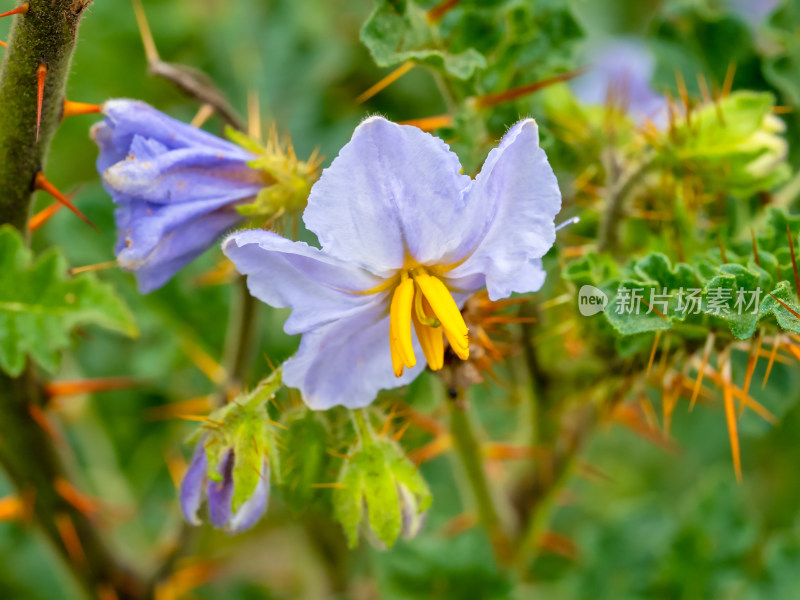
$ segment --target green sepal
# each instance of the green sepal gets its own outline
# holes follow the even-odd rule
[[[222,481],[223,475],[219,470],[221,461],[228,451],[232,451],[234,460],[232,470],[234,490],[231,509],[235,513],[254,492],[261,476],[262,464],[266,460],[271,472],[280,478],[280,464],[275,440],[276,434],[267,414],[266,405],[282,384],[282,369],[279,368],[260,382],[254,391],[243,393],[209,415],[208,424],[194,432],[189,439],[197,442],[204,439],[207,462],[207,477],[213,481]]]
[[[351,548],[357,545],[359,529],[366,513],[367,524],[371,533],[387,547],[391,547],[402,532],[402,505],[397,486],[403,485],[414,495],[417,502],[416,513],[420,514],[429,508],[432,498],[428,486],[414,465],[407,458],[398,444],[388,439],[374,439],[366,443],[359,442],[341,469],[338,482],[341,486],[334,490],[334,515],[342,525]]]

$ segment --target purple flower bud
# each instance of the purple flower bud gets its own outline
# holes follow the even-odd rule
[[[631,117],[638,122],[648,119],[658,125],[665,125],[667,116],[667,101],[664,96],[655,92],[651,85],[651,80],[655,67],[655,57],[640,40],[620,38],[591,48],[590,59],[592,68],[585,74],[575,80],[572,87],[576,95],[586,104],[601,105],[609,103],[626,110]]]
[[[226,232],[243,220],[235,205],[252,200],[266,185],[262,173],[247,164],[257,157],[238,146],[168,116],[142,102],[130,100],[109,100],[103,106],[105,120],[92,127],[92,137],[101,150],[96,164],[105,187],[118,207],[115,213],[118,232],[117,259],[121,267],[136,274],[140,291],[145,293],[163,286],[175,273],[211,246]]]
[[[265,458],[262,463],[259,481],[253,493],[235,513],[232,510],[232,501],[234,493],[233,472],[235,457],[232,449],[226,452],[219,465],[219,473],[222,477],[220,481],[213,481],[207,477],[208,464],[204,443],[200,442],[197,446],[192,460],[181,485],[180,500],[183,512],[188,522],[194,525],[202,524],[198,514],[205,493],[208,506],[209,519],[214,526],[232,533],[238,533],[253,527],[265,512],[268,503],[270,468]]]

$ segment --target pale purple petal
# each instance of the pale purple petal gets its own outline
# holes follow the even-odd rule
[[[251,528],[260,520],[266,510],[268,502],[270,486],[270,470],[267,461],[263,460],[262,466],[259,480],[253,493],[240,507],[238,511],[232,517],[228,525],[228,530],[232,533],[239,533]]]
[[[238,156],[242,160],[250,160],[251,155],[240,147],[191,125],[172,118],[142,101],[123,99],[107,100],[103,105],[103,113],[106,117],[105,123],[111,130],[110,135],[103,134],[107,139],[107,143],[125,156],[133,141],[134,137],[146,130],[148,138],[159,141],[170,149],[203,146],[212,148],[228,156]]]
[[[303,335],[298,353],[285,363],[283,379],[287,386],[299,388],[306,404],[314,410],[323,410],[339,405],[354,408],[364,407],[372,402],[379,390],[393,388],[409,383],[424,370],[426,363],[417,339],[412,332],[417,364],[413,369],[407,369],[400,379],[394,376],[391,360],[388,311],[385,302],[376,299],[356,315],[338,320]]]
[[[201,442],[196,445],[194,454],[191,462],[181,484],[180,497],[180,504],[185,517],[190,524],[195,525],[200,525],[201,521],[197,514],[202,501],[205,485],[207,464],[206,455],[204,444]]]
[[[234,456],[232,450],[227,450],[219,464],[218,471],[222,477],[221,481],[208,480],[207,495],[209,518],[212,524],[218,528],[226,528],[232,517],[232,500],[234,492],[234,487],[232,473]]]
[[[636,121],[648,119],[659,125],[666,123],[667,113],[667,101],[664,96],[655,92],[650,83],[655,67],[655,58],[643,42],[632,38],[628,39],[622,38],[587,48],[587,53],[591,68],[583,75],[575,80],[572,85],[575,93],[585,104],[604,105],[613,100],[617,106],[623,106]]]
[[[402,126],[377,116],[360,123],[349,141],[312,189],[303,218],[307,227],[317,235],[324,251],[332,256],[365,268],[378,275],[387,276],[403,266],[409,256],[422,264],[434,264],[461,240],[458,224],[463,206],[461,193],[471,180],[460,173],[459,159],[442,140],[411,126]]]
[[[155,240],[147,234],[149,226],[149,216],[141,214],[149,210],[146,204],[136,204],[129,206],[124,206],[115,211],[119,238],[117,249],[117,259],[122,268],[136,273],[139,290],[144,294],[161,287],[178,271],[210,247],[221,237],[242,220],[242,216],[232,207],[224,207],[209,213],[200,215],[186,222],[172,221],[173,227],[167,227],[161,222],[150,231],[161,231],[161,237]],[[136,232],[141,232],[141,238],[137,237]]]
[[[284,327],[286,332],[292,334],[303,333],[339,319],[356,314],[375,299],[376,295],[359,293],[377,287],[383,281],[364,270],[344,262],[302,242],[294,242],[265,230],[251,230],[233,233],[223,242],[223,251],[233,262],[240,273],[247,275],[248,288],[253,296],[274,307],[288,307],[293,310]],[[385,297],[387,293],[380,293],[379,297]]]
[[[464,242],[458,253],[465,258],[462,264],[448,273],[448,278],[454,281],[478,283],[483,275],[490,299],[495,300],[509,296],[513,292],[528,292],[538,290],[543,282],[539,259],[549,250],[555,239],[554,219],[561,206],[561,197],[556,178],[544,152],[538,145],[538,129],[534,120],[528,119],[517,123],[505,136],[498,147],[490,152],[481,171],[466,194],[470,224],[465,229]]]
[[[227,196],[236,200],[254,197],[266,185],[260,173],[249,167],[241,157],[231,157],[207,147],[183,148],[170,150],[157,141],[136,136],[125,159],[114,164],[102,172],[103,181],[107,190],[112,194],[125,194],[152,203],[172,204],[192,202]]]

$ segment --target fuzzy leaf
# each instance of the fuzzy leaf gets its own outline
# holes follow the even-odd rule
[[[486,61],[483,55],[473,48],[469,48],[457,53],[452,53],[440,47],[436,26],[427,22],[425,11],[410,0],[379,0],[375,9],[363,26],[361,32],[361,40],[368,48],[377,64],[383,68],[411,60],[423,62],[440,69],[459,79],[468,79],[478,70],[486,67]]]
[[[0,368],[13,377],[23,372],[27,354],[42,367],[51,372],[58,368],[61,350],[70,346],[70,331],[77,326],[95,325],[133,337],[139,334],[132,313],[110,285],[99,282],[91,272],[72,277],[68,276],[66,261],[62,255],[54,249],[45,252],[35,260],[18,232],[10,226],[3,226],[0,230]]]

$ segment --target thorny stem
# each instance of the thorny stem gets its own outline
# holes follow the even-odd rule
[[[598,250],[614,252],[619,244],[619,236],[618,227],[623,215],[624,206],[629,197],[641,180],[655,165],[654,155],[650,154],[643,159],[638,165],[627,172],[616,182],[612,182],[612,189],[606,205],[606,209],[601,219],[598,237]]]
[[[31,0],[28,13],[15,16],[0,72],[0,200],[0,224],[8,222],[23,232],[27,221],[35,174],[42,168],[52,139],[61,119],[66,83],[81,15],[89,0]],[[36,140],[37,94],[36,72],[42,63],[47,66],[40,133]]]
[[[499,514],[486,476],[481,448],[474,432],[468,411],[464,389],[457,388],[453,397],[449,403],[451,417],[450,428],[454,449],[459,458],[464,470],[475,501],[479,520],[489,536],[495,556],[499,563],[506,563],[510,557],[507,537],[503,531]]]
[[[81,15],[90,0],[30,0],[29,11],[14,18],[0,74],[0,223],[8,223],[24,232],[29,213],[35,175],[42,169],[50,143],[61,119],[66,82]],[[31,511],[33,517],[69,567],[90,598],[113,596],[122,599],[138,599],[148,597],[142,585],[113,556],[92,519],[69,503],[58,491],[57,481],[67,482],[69,478],[59,456],[57,444],[42,417],[45,395],[31,368],[15,379],[0,372],[0,462]],[[47,66],[41,124],[38,141],[36,135],[37,94],[36,73],[42,63]]]
[[[572,431],[563,431],[557,437],[558,441],[546,467],[537,471],[534,484],[533,499],[524,529],[517,543],[514,559],[515,567],[524,576],[530,563],[537,555],[543,535],[550,521],[561,490],[570,479],[576,457],[583,443],[593,430],[597,420],[596,409],[589,404],[578,416],[578,423]]]

